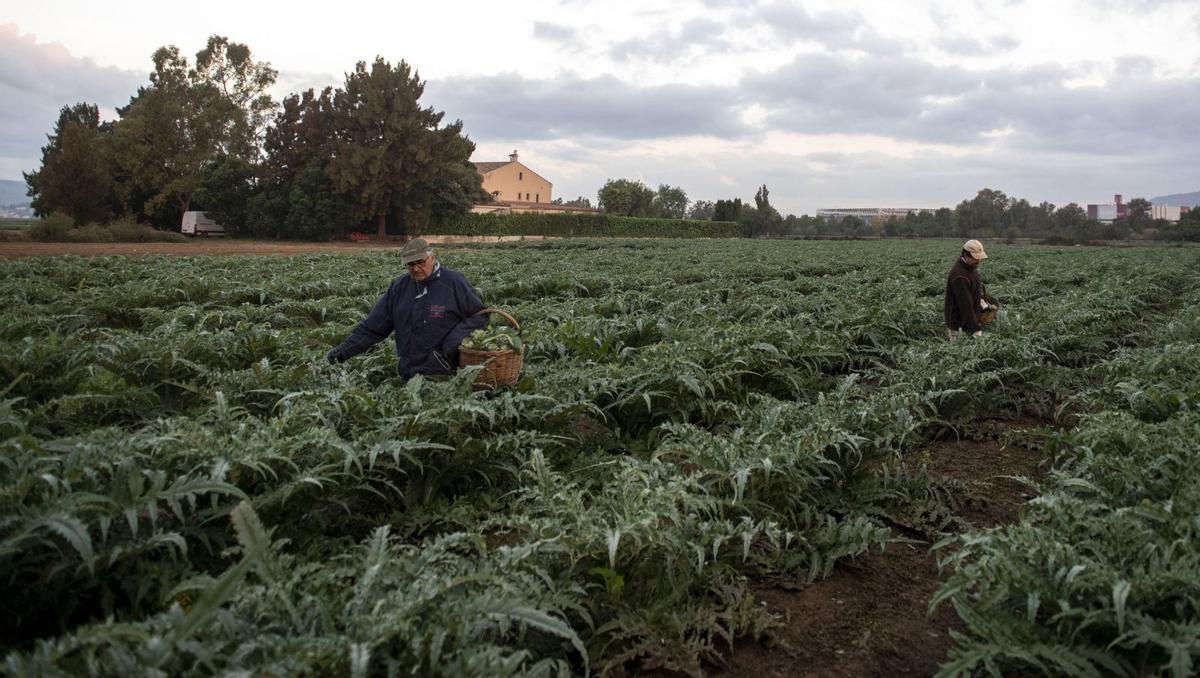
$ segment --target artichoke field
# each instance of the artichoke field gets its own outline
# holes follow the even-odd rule
[[[0,627],[6,672],[15,675],[576,675],[660,669],[696,674],[721,663],[735,637],[764,635],[775,623],[749,593],[754,578],[819,580],[844,560],[866,558],[898,539],[897,524],[932,534],[948,581],[929,605],[952,605],[965,624],[943,674],[1192,675],[1200,651],[1200,249],[993,247],[981,274],[1006,311],[982,340],[948,343],[941,320],[944,283],[956,243],[564,240],[444,250],[441,261],[470,278],[487,305],[511,312],[521,323],[526,368],[515,387],[477,393],[471,368],[446,381],[397,380],[390,341],[343,365],[323,358],[404,269],[393,252],[284,257],[63,257],[0,262]],[[1035,421],[1018,442],[1043,449],[1049,472],[1016,524],[978,531],[954,516],[968,489],[924,473],[922,457],[934,439],[993,436],[991,421]]]

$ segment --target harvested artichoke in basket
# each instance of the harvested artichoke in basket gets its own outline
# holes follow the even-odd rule
[[[516,330],[509,326],[501,325],[494,325],[483,329],[475,330],[463,340],[461,347],[471,349],[485,351],[501,351],[509,349],[521,351],[524,344]]]

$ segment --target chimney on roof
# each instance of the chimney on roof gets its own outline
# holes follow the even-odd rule
[[[510,161],[510,162],[514,162],[514,163],[518,161],[518,154],[516,149],[514,149],[514,151],[509,155]]]

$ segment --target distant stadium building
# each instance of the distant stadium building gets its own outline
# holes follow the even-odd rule
[[[903,208],[878,207],[874,208],[844,208],[818,209],[816,216],[827,221],[839,221],[846,217],[856,217],[873,226],[881,225],[894,216],[903,217],[910,213],[918,213],[924,211],[934,212],[934,208]]]

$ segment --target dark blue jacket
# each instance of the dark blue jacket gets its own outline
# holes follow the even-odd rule
[[[341,362],[367,350],[394,332],[399,375],[406,380],[417,374],[447,374],[457,367],[459,345],[468,334],[487,325],[488,316],[471,317],[484,306],[478,294],[462,274],[438,265],[434,272],[422,283],[415,282],[408,273],[396,279],[370,312],[330,354],[332,359]]]

